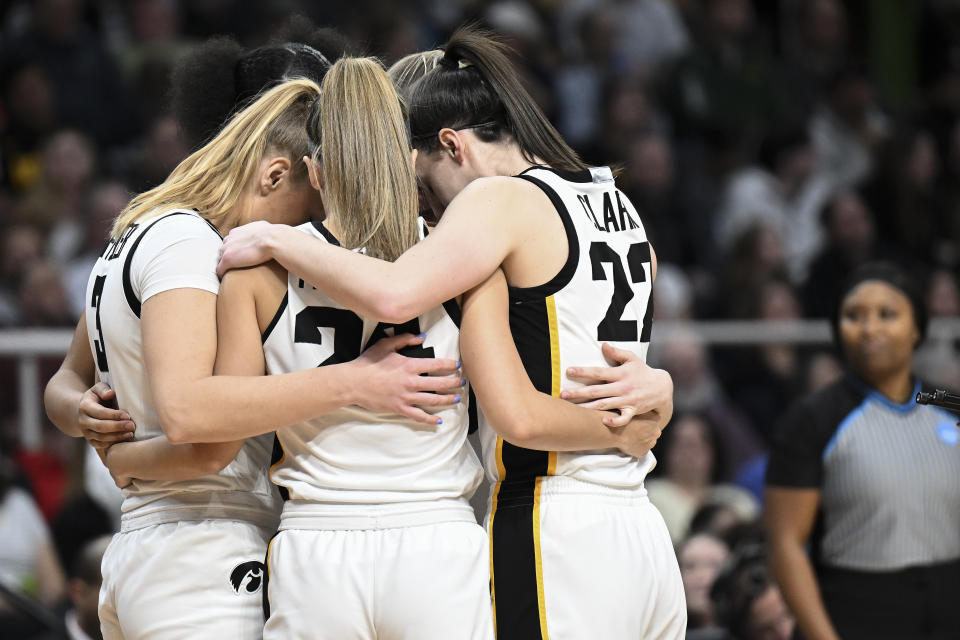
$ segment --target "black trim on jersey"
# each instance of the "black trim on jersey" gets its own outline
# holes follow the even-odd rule
[[[311,223],[324,237],[329,243],[335,246],[342,246],[338,239],[320,222],[312,219]]]
[[[496,637],[501,640],[533,640],[542,638],[541,631],[536,564],[536,555],[534,533],[533,490],[534,482],[530,481],[530,504],[506,509],[499,503],[493,520],[490,539],[492,553],[493,584],[496,630]]]
[[[519,174],[518,178],[528,181],[537,186],[549,197],[560,217],[566,233],[568,244],[568,258],[558,273],[546,283],[533,287],[509,287],[511,297],[528,299],[533,298],[542,298],[552,295],[567,285],[573,277],[578,265],[580,254],[579,243],[575,227],[571,217],[563,201],[553,188],[538,178],[529,175]]]
[[[268,325],[263,332],[261,338],[261,344],[264,344],[279,321],[288,304],[288,300],[289,292],[286,292],[275,314]]]
[[[144,237],[156,224],[163,220],[176,215],[194,215],[194,212],[182,211],[174,211],[162,215],[149,224],[140,234],[131,247],[125,259],[122,274],[122,281],[123,289],[128,305],[138,319],[141,315],[141,302],[134,292],[130,278],[130,273],[132,265],[132,260],[136,250]],[[204,218],[200,217],[217,235],[222,241],[222,236],[213,224]]]
[[[477,401],[472,387],[470,387],[468,391],[468,434],[472,434],[478,430],[479,423]]]
[[[262,589],[262,606],[265,623],[269,618],[271,613],[268,592],[270,568],[269,561],[269,556],[271,545],[275,538],[279,535],[280,531],[276,531],[271,537],[268,542],[264,558],[264,575]]]
[[[275,432],[275,438],[274,438],[269,469],[280,462],[284,458],[285,453],[277,435]],[[289,500],[289,490],[283,486],[277,485],[281,499],[285,501]]]
[[[546,299],[524,301],[517,305],[511,291],[509,310],[510,328],[518,353],[531,382],[538,391],[550,395],[552,391],[553,375],[548,313]],[[515,485],[516,481],[531,482],[538,476],[548,475],[549,452],[522,448],[504,441],[502,445],[502,460],[505,472],[498,499],[511,503],[518,499],[525,504],[532,504],[533,496],[532,489]]]
[[[569,182],[580,183],[594,183],[593,175],[589,169],[585,169],[576,171],[566,171],[557,169],[544,165],[533,165],[522,172],[516,177],[522,177],[530,171],[540,169],[548,171]]]

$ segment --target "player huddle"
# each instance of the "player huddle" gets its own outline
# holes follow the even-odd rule
[[[89,279],[86,306],[68,355],[44,396],[51,419],[68,434],[87,437],[124,492],[121,525],[104,557],[99,611],[104,638],[681,638],[687,617],[677,563],[662,518],[646,497],[643,479],[656,462],[649,451],[672,412],[670,376],[646,366],[656,260],[638,215],[607,169],[587,167],[569,148],[521,86],[501,46],[481,32],[462,28],[439,50],[407,57],[387,73],[374,58],[342,58],[332,65],[311,46],[288,45],[286,68],[156,187],[135,197],[121,214]],[[483,527],[468,503],[485,470],[492,487]],[[472,424],[479,423],[482,463],[466,439]],[[431,229],[417,211],[427,207],[439,223]],[[609,202],[614,223],[601,225]]]

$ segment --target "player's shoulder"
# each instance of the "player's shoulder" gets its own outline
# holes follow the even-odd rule
[[[222,242],[222,236],[217,228],[209,221],[194,210],[184,209],[169,209],[171,210],[160,211],[141,222],[142,234],[148,234],[153,237],[164,236],[171,237],[196,236],[218,242]]]
[[[243,294],[248,294],[256,296],[259,292],[275,289],[285,285],[287,280],[287,271],[274,260],[266,263],[250,267],[233,269],[224,274],[221,283],[220,296],[233,296]]]
[[[476,197],[480,196],[499,199],[508,199],[538,194],[540,190],[529,181],[517,176],[489,176],[475,179],[460,192],[465,196]]]

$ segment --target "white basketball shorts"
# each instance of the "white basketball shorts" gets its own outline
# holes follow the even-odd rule
[[[608,488],[554,475],[494,487],[493,512],[486,517],[491,536],[494,615],[498,640],[584,640],[592,637],[607,640],[681,640],[686,634],[686,606],[678,564],[664,520],[642,489],[628,491]]]
[[[264,559],[270,533],[252,524],[223,520],[206,520],[161,524],[116,534],[106,550],[102,565],[103,582],[100,593],[99,614],[104,640],[221,640],[225,639],[254,640],[261,638],[264,624],[262,592],[265,576]]]
[[[361,530],[328,530],[282,529],[270,543],[268,555],[268,618],[263,638],[275,640],[374,640],[493,640],[489,577],[488,537],[481,526],[467,522],[445,522],[418,526]]]

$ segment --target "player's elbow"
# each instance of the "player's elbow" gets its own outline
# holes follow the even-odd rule
[[[207,453],[202,457],[201,466],[204,473],[208,475],[219,473],[235,459],[237,451],[221,446],[217,447],[207,447]]]
[[[196,421],[191,418],[191,412],[177,402],[157,404],[157,413],[164,432],[168,440],[173,444],[186,444],[196,441],[197,427]]]
[[[527,447],[535,441],[540,434],[536,418],[526,405],[518,403],[505,411],[499,412],[494,419],[488,418],[494,430],[506,441],[516,446]]]
[[[378,321],[390,324],[403,324],[417,317],[422,310],[417,308],[415,298],[416,292],[412,287],[396,286],[383,283],[376,295],[372,310],[372,314]]]

